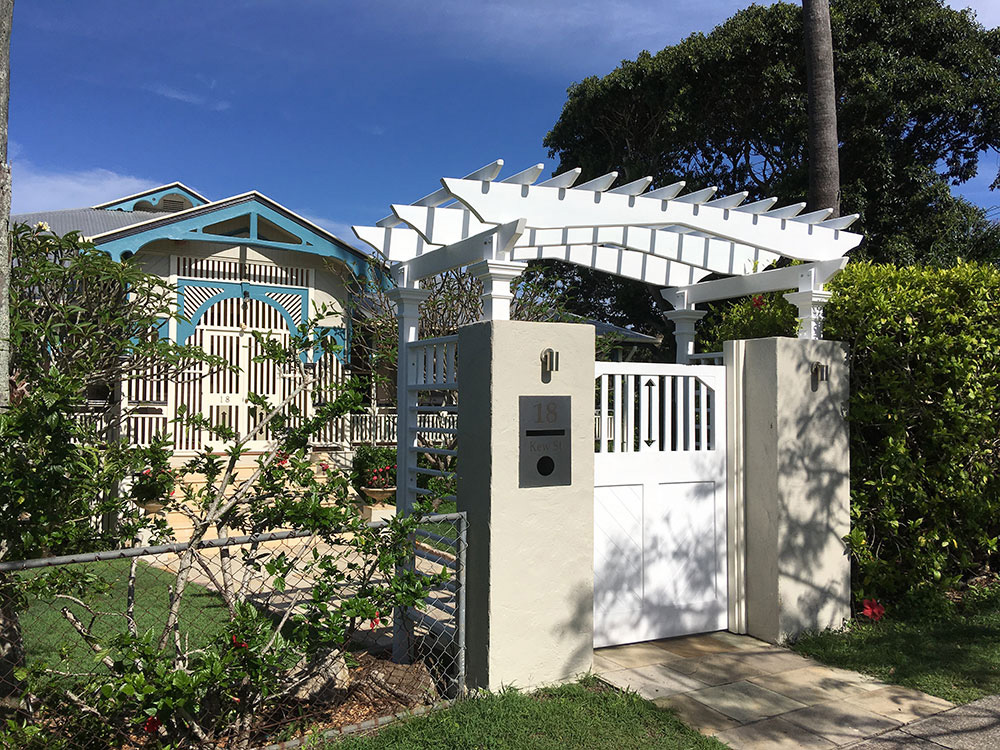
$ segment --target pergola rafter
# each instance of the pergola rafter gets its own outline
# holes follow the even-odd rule
[[[845,231],[858,215],[829,219],[830,209],[803,213],[803,203],[775,208],[776,197],[746,203],[747,191],[717,197],[714,187],[683,193],[683,181],[649,191],[653,178],[646,177],[615,187],[616,171],[576,186],[580,168],[537,182],[545,166],[540,163],[497,181],[503,162],[499,159],[461,178],[442,178],[442,187],[409,204],[392,204],[391,214],[370,227],[354,227],[356,235],[385,256],[400,287],[418,288],[420,279],[456,268],[468,268],[485,282],[484,306],[494,318],[509,314],[510,282],[530,259],[555,259],[658,286],[675,310],[667,314],[676,324],[680,358],[686,358],[692,347],[694,322],[701,314],[693,305],[734,296],[798,287],[798,292],[786,295],[800,310],[802,338],[817,337],[822,307],[828,295],[822,287],[847,263],[843,256],[861,242],[861,235]],[[782,258],[804,262],[793,268],[773,269]],[[733,277],[705,281],[711,273]]]

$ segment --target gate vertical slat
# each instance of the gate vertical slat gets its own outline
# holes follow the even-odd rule
[[[708,450],[706,440],[707,420],[708,416],[707,405],[707,386],[702,382],[698,380],[699,388],[699,450]]]
[[[623,423],[624,451],[629,452],[633,451],[634,447],[634,417],[635,413],[634,408],[635,403],[634,382],[634,377],[630,375],[625,375],[625,393],[623,413],[624,418]]]
[[[622,375],[614,375],[614,406],[612,426],[612,436],[613,450],[616,452],[622,452],[622,428],[621,424],[622,414]]]
[[[662,431],[664,444],[660,448],[666,452],[672,450],[673,423],[673,389],[674,377],[668,375],[664,377],[662,401],[663,405],[663,426]]]
[[[601,454],[607,452],[608,411],[608,376],[603,374],[600,378],[600,423],[597,431],[599,443],[598,449]]]
[[[685,449],[690,451],[695,450],[696,441],[695,410],[695,379],[692,377],[685,378],[686,384],[686,389],[687,405],[685,410],[687,434],[685,445]]]

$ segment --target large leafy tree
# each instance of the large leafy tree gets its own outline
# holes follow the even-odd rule
[[[881,262],[952,264],[955,258],[990,259],[1000,257],[1000,233],[980,209],[950,194],[949,184],[961,184],[977,174],[981,154],[1000,149],[1000,30],[983,28],[968,11],[951,10],[939,0],[832,0],[831,13],[838,109],[842,213],[860,213],[859,229],[868,237],[856,255]],[[716,184],[723,193],[747,189],[751,199],[775,195],[787,202],[806,200],[808,193],[808,129],[806,59],[802,9],[798,5],[779,3],[766,7],[750,6],[707,34],[697,33],[653,55],[645,52],[605,76],[588,78],[570,87],[561,117],[543,141],[563,169],[582,166],[584,179],[616,169],[625,181],[651,174],[659,186],[684,178],[692,188]],[[650,289],[622,282],[612,297],[622,310],[627,305],[642,307],[654,321],[658,303]],[[572,277],[584,276],[578,308],[586,315],[608,308],[601,284],[574,270]]]

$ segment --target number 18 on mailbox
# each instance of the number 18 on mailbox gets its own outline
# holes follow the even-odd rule
[[[519,487],[524,488],[552,486],[567,486],[572,484],[571,459],[571,396],[519,396]]]

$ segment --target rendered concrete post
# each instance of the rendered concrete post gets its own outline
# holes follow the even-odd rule
[[[468,513],[466,628],[468,686],[495,690],[507,685],[527,688],[571,679],[591,669],[593,644],[594,328],[585,325],[507,321],[485,321],[459,329],[460,412],[459,417],[458,508]],[[570,397],[569,444],[571,465],[563,485],[525,487],[520,458],[522,397]],[[547,348],[558,354],[558,370],[544,375],[540,357]],[[551,472],[555,477],[564,465]]]
[[[675,327],[674,334],[676,346],[676,364],[688,364],[694,352],[695,328],[696,323],[706,315],[706,311],[702,311],[691,309],[678,309],[663,314],[665,318],[673,322]]]
[[[849,387],[845,343],[785,338],[771,338],[736,342],[743,344],[744,496],[746,527],[746,622],[748,634],[775,643],[806,631],[840,627],[850,615],[850,563],[843,540],[850,528],[849,465],[849,436],[846,415]]]

